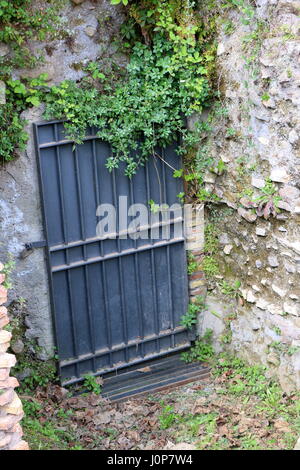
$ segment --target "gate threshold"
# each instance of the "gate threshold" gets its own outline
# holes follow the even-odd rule
[[[104,379],[102,390],[102,396],[109,399],[113,402],[122,401],[145,394],[154,393],[183,385],[187,383],[204,379],[210,376],[210,369],[202,364],[198,362],[186,364],[180,359],[180,355],[177,354],[156,360],[146,362],[132,367],[125,372],[115,373]]]

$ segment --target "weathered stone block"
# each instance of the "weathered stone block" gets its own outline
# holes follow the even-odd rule
[[[10,372],[9,368],[4,368],[0,369],[0,381],[5,380],[9,377],[9,372]]]
[[[19,386],[19,384],[18,380],[14,377],[9,377],[5,380],[1,380],[0,383],[0,389],[14,388]]]
[[[7,308],[3,306],[1,306],[0,309],[0,318],[7,315]]]
[[[5,391],[4,392],[1,389],[0,392],[2,392],[4,393],[0,393],[0,406],[3,407],[9,403],[13,400],[14,394],[15,393],[13,389],[9,389]]]
[[[205,285],[206,281],[202,278],[195,280],[189,282],[189,286],[191,290],[192,289]]]
[[[9,447],[9,450],[20,450],[24,451],[25,450],[29,450],[29,447],[27,442],[23,440],[22,439],[19,443]]]
[[[9,320],[8,316],[2,316],[4,317],[0,318],[0,329],[5,327],[5,326],[9,324]]]
[[[3,411],[9,414],[15,415],[19,415],[22,414],[22,405],[21,401],[15,392],[13,391],[12,397],[13,397],[12,401],[7,404],[3,407]],[[1,399],[1,395],[0,397]]]
[[[17,423],[11,428],[11,432],[14,433],[14,432],[20,434],[18,435],[23,436],[23,431],[21,425],[18,423]]]
[[[271,171],[270,179],[275,182],[283,183],[287,183],[289,181],[289,177],[287,172],[285,168],[283,167],[274,167]]]
[[[238,210],[238,214],[246,220],[251,223],[255,222],[257,218],[257,215],[248,210],[247,210],[243,208],[239,207]]]
[[[3,353],[5,353],[8,349],[10,346],[10,342],[6,342],[8,343],[4,343],[0,344],[0,354]]]
[[[11,434],[7,433],[3,433],[3,431],[0,435],[0,449],[7,446],[10,443],[11,439]]]
[[[5,354],[0,355],[0,368],[9,368],[13,367],[16,363],[16,359],[14,355],[12,354],[5,353]]]
[[[5,431],[10,432],[11,428],[20,421],[23,417],[23,413],[19,415],[8,415],[0,416],[0,431]]]
[[[18,339],[16,341],[11,344],[11,348],[13,352],[13,353],[18,354],[22,353],[24,349],[24,344],[22,340]]]
[[[10,342],[12,335],[11,333],[5,330],[1,330],[3,331],[0,331],[0,345],[4,343]]]

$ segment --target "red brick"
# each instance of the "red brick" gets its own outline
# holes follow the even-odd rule
[[[206,290],[207,292],[206,286],[202,286],[197,288],[196,288],[192,290],[190,290],[190,297],[203,296],[207,295],[206,294]]]
[[[202,250],[193,250],[191,251],[194,256],[203,256],[204,254]]]
[[[189,276],[189,280],[203,279],[204,277],[204,273],[203,271],[200,271],[196,272]]]

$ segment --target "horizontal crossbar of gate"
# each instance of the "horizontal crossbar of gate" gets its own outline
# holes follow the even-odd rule
[[[110,348],[105,348],[92,354],[86,354],[82,355],[77,358],[69,360],[65,360],[61,361],[61,366],[64,367],[68,366],[91,359],[94,357],[100,357],[110,353],[119,351],[123,349],[125,345],[123,342],[121,345],[113,346]],[[145,339],[139,340],[135,339],[133,342],[129,341],[126,345],[126,347],[135,346],[159,339],[169,336],[181,333],[186,331],[186,328],[182,327],[177,327],[172,330],[162,332],[158,335],[153,335],[143,338]]]
[[[57,245],[53,245],[49,248],[51,252],[59,251],[65,249],[81,246],[107,240],[120,238],[121,239],[127,235],[132,235],[167,226],[170,225],[182,224],[183,220],[182,216],[177,218],[165,221],[142,226],[138,227],[138,229],[134,229],[124,230],[117,232],[113,232],[109,233],[105,236],[101,237],[94,237],[67,243]]]
[[[154,244],[148,244],[136,249],[136,248],[125,250],[120,252],[116,252],[110,253],[104,256],[100,256],[88,259],[89,260],[75,262],[68,265],[60,265],[52,268],[52,272],[58,272],[91,264],[101,261],[105,261],[109,259],[118,258],[123,256],[127,256],[133,254],[166,246],[177,243],[182,243],[184,240],[184,238],[178,238],[176,239],[169,240],[165,242],[158,242]]]

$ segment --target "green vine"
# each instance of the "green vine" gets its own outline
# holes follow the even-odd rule
[[[63,0],[48,0],[45,6],[38,7],[30,0],[0,0],[0,41],[3,51],[0,57],[0,89],[4,90],[3,95],[4,100],[0,106],[0,160],[3,162],[12,160],[17,154],[17,150],[24,150],[29,136],[24,130],[25,121],[19,115],[27,108],[39,105],[41,95],[39,87],[44,84],[45,75],[35,79],[12,80],[11,71],[22,68],[32,68],[43,60],[43,56],[34,54],[28,47],[29,40],[43,40],[55,37],[58,31],[59,19],[57,15],[57,9]]]
[[[215,37],[222,11],[237,6],[245,15],[243,2],[206,0],[202,2],[186,0],[110,0],[113,5],[122,4],[127,17],[120,30],[119,51],[128,54],[128,67],[103,66],[99,59],[81,67],[86,74],[80,83],[64,81],[54,87],[46,87],[45,83],[34,84],[23,78],[18,84],[11,80],[10,71],[16,67],[32,67],[43,58],[28,54],[28,40],[58,37],[61,33],[56,14],[58,6],[62,0],[49,0],[45,7],[33,10],[32,0],[14,0],[8,4],[5,0],[0,1],[0,24],[2,28],[2,41],[9,45],[10,51],[3,59],[1,77],[6,83],[6,103],[0,109],[0,136],[3,143],[0,156],[4,162],[10,160],[26,146],[27,136],[23,129],[25,123],[19,115],[29,107],[36,106],[42,101],[46,103],[45,119],[65,119],[66,134],[77,143],[81,143],[89,126],[95,126],[99,137],[110,144],[112,152],[107,164],[109,171],[121,165],[130,178],[149,157],[161,157],[160,149],[165,147],[180,136],[182,144],[178,151],[184,158],[184,168],[174,175],[185,179],[189,190],[180,197],[217,203],[218,197],[205,189],[203,176],[205,171],[211,171],[219,176],[226,170],[223,161],[215,162],[211,156],[207,137],[213,131],[212,121],[222,110],[215,107],[208,120],[197,124],[193,130],[186,129],[186,118],[211,106],[218,95],[215,91],[215,67],[216,45]]]
[[[100,78],[91,85],[87,82],[80,88],[74,82],[66,81],[50,89],[46,97],[46,118],[67,119],[66,129],[69,137],[80,143],[84,137],[88,125],[94,125],[98,130],[98,136],[111,144],[112,154],[106,163],[109,170],[119,167],[121,162],[125,162],[125,172],[130,178],[149,156],[157,156],[159,148],[167,146],[180,134],[185,135],[185,118],[209,105],[212,97],[211,87],[209,82],[215,50],[210,35],[206,33],[203,25],[190,2],[185,0],[146,0],[130,2],[128,12],[129,18],[122,30],[126,40],[121,46],[131,53],[125,76],[121,74],[117,79],[113,79],[99,68]],[[97,71],[93,66],[93,77]]]

